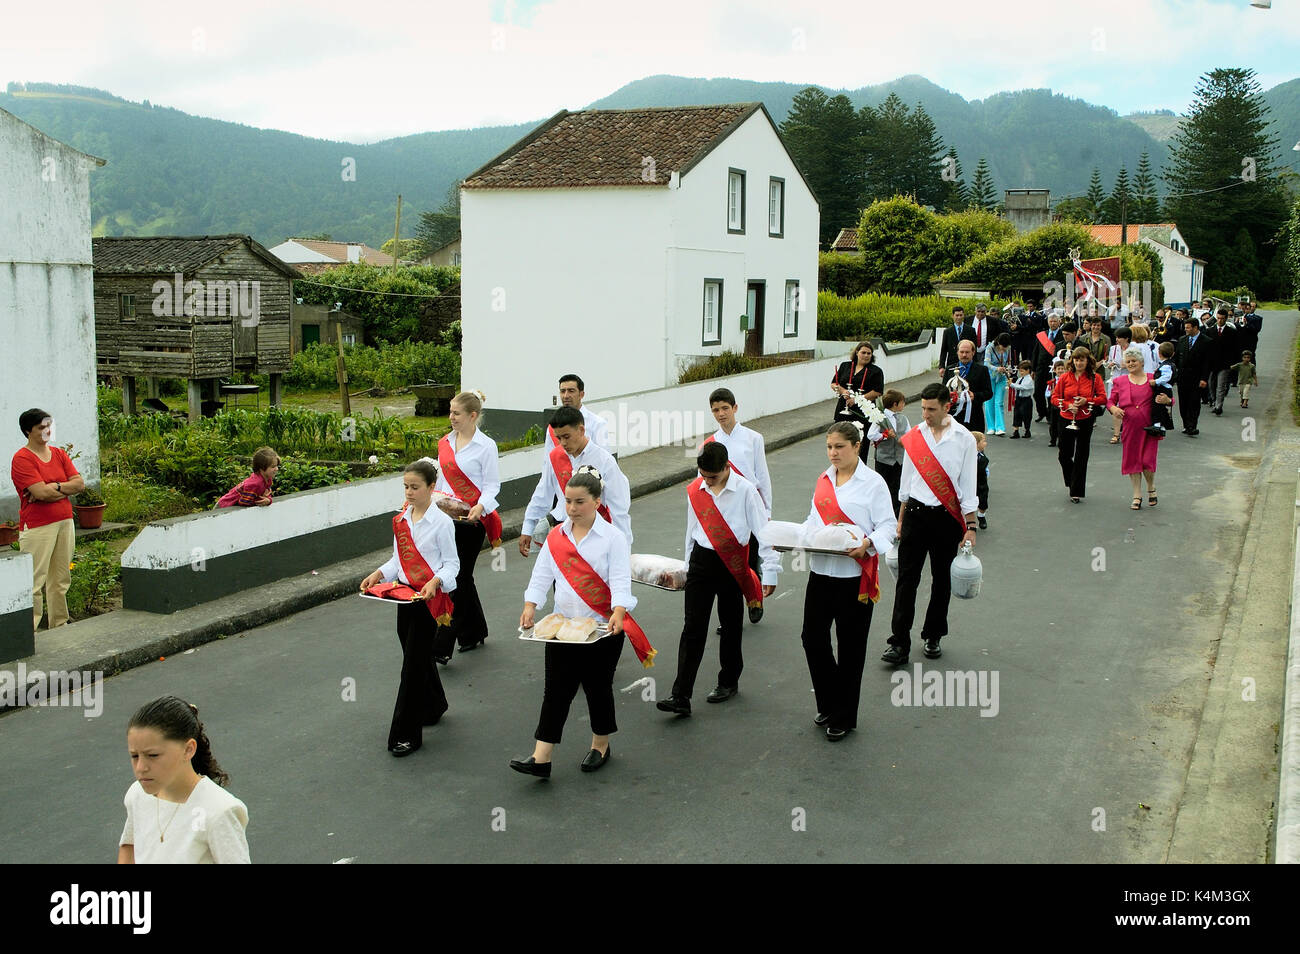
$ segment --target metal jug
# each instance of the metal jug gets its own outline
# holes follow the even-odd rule
[[[979,595],[982,583],[982,563],[973,553],[972,544],[966,542],[952,562],[950,573],[952,595],[962,599],[974,599]]]

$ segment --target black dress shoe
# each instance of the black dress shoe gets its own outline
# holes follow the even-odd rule
[[[395,757],[404,757],[409,755],[420,748],[419,743],[401,742],[394,745],[389,748],[390,753]]]
[[[471,651],[485,644],[486,637],[478,641],[469,645],[460,647],[458,651],[462,653]]]
[[[1195,437],[1199,435],[1199,429],[1192,429],[1187,431],[1186,432],[1187,436],[1191,437]]]
[[[748,611],[749,621],[753,624],[757,624],[762,619],[764,611],[763,607],[761,606],[750,607]]]
[[[818,713],[814,720],[814,725],[820,728],[824,728],[829,725],[830,719],[829,715],[822,713]]]
[[[736,695],[738,691],[738,687],[726,687],[718,684],[706,697],[708,703],[719,703],[727,701]]]
[[[827,727],[826,732],[826,737],[828,741],[835,742],[839,741],[846,737],[850,730]]]
[[[978,526],[980,530],[987,530],[987,522],[985,516],[977,515],[978,522]]]
[[[512,759],[509,764],[512,769],[518,772],[540,778],[549,778],[551,774],[551,762],[537,763],[531,756],[525,760]]]
[[[435,656],[434,659],[437,663],[445,666],[449,664],[451,660],[451,656]]]
[[[892,665],[902,665],[907,663],[909,658],[909,651],[902,650],[892,644],[887,651],[881,656],[881,660]]]
[[[689,699],[681,699],[671,695],[668,699],[658,701],[656,705],[657,709],[661,711],[674,713],[679,715],[690,716],[691,712],[691,704]]]
[[[608,748],[603,756],[599,751],[593,748],[589,752],[580,765],[583,772],[594,772],[603,766],[608,760],[612,751]]]
[[[923,654],[926,658],[932,659],[941,657],[942,653],[940,646],[940,639],[927,639],[924,641]]]

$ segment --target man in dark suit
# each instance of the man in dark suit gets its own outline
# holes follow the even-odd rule
[[[971,324],[973,339],[976,345],[975,354],[975,362],[984,364],[987,349],[991,346],[998,336],[1007,330],[1003,322],[998,318],[989,314],[986,305],[982,303],[976,305],[976,312],[974,320]]]
[[[965,322],[964,308],[957,306],[952,309],[952,325],[945,328],[943,333],[939,358],[940,373],[942,380],[947,380],[943,370],[957,362],[957,348],[960,340],[969,340],[974,341],[974,332],[971,326]]]
[[[993,390],[989,369],[975,361],[975,343],[965,338],[958,345],[956,363],[944,371],[944,382],[955,375],[964,378],[969,386],[965,401],[954,406],[950,412],[957,421],[971,431],[984,431],[984,403],[992,398]]]
[[[1230,378],[1235,374],[1230,371],[1231,366],[1241,360],[1241,347],[1237,329],[1230,319],[1229,307],[1220,305],[1216,314],[1216,324],[1206,332],[1212,339],[1210,390],[1214,415],[1221,416],[1223,412],[1223,404],[1229,388]]]
[[[1194,437],[1199,434],[1198,424],[1200,409],[1200,390],[1206,386],[1210,367],[1212,342],[1201,330],[1197,319],[1188,317],[1184,324],[1187,333],[1176,342],[1175,360],[1178,370],[1178,403],[1183,424],[1183,434]]]
[[[1032,355],[1034,375],[1034,397],[1038,423],[1047,418],[1048,408],[1045,396],[1045,390],[1051,371],[1054,356],[1061,346],[1061,317],[1053,313],[1047,319],[1047,335],[1052,347],[1051,352],[1047,351],[1035,336]]]

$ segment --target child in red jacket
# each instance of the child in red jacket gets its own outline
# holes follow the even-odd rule
[[[243,481],[235,486],[218,500],[216,508],[224,508],[234,506],[269,506],[272,501],[272,483],[280,465],[280,459],[274,450],[268,447],[262,447],[255,452],[252,463],[253,473]]]

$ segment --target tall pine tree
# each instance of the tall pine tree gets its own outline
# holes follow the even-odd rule
[[[1106,223],[1112,224],[1133,223],[1132,189],[1125,165],[1121,165],[1121,169],[1117,175],[1114,188],[1103,204],[1103,218]],[[1136,234],[1129,234],[1129,242],[1136,241]]]
[[[964,180],[963,170],[955,149],[949,150],[944,160],[943,165],[944,170],[941,174],[947,188],[942,208],[946,212],[957,212],[965,210],[969,204],[969,190]]]
[[[821,215],[820,240],[824,247],[830,243],[842,228],[854,226],[860,214],[859,202],[863,172],[861,120],[848,99],[843,94],[830,99],[820,88],[808,87],[795,96],[790,112],[781,127],[782,136],[792,156],[820,201]]]
[[[1252,69],[1220,68],[1203,75],[1197,85],[1188,117],[1183,121],[1170,144],[1169,161],[1163,176],[1171,192],[1166,202],[1167,214],[1186,238],[1193,255],[1206,259],[1205,287],[1231,288],[1240,283],[1242,275],[1277,275],[1267,260],[1277,232],[1287,217],[1286,196],[1275,174],[1278,140],[1269,133],[1268,108]],[[1275,282],[1258,285],[1255,291],[1265,297],[1278,293]]]
[[[970,206],[986,211],[994,211],[997,207],[998,203],[986,157],[981,157],[969,190]]]
[[[1106,197],[1102,184],[1099,169],[1094,167],[1091,178],[1089,188],[1085,196],[1089,206],[1092,222],[1097,223],[1101,221]]]
[[[1159,202],[1156,193],[1156,188],[1148,152],[1144,150],[1141,154],[1133,184],[1133,204],[1130,219],[1142,223],[1157,223],[1160,219]]]

